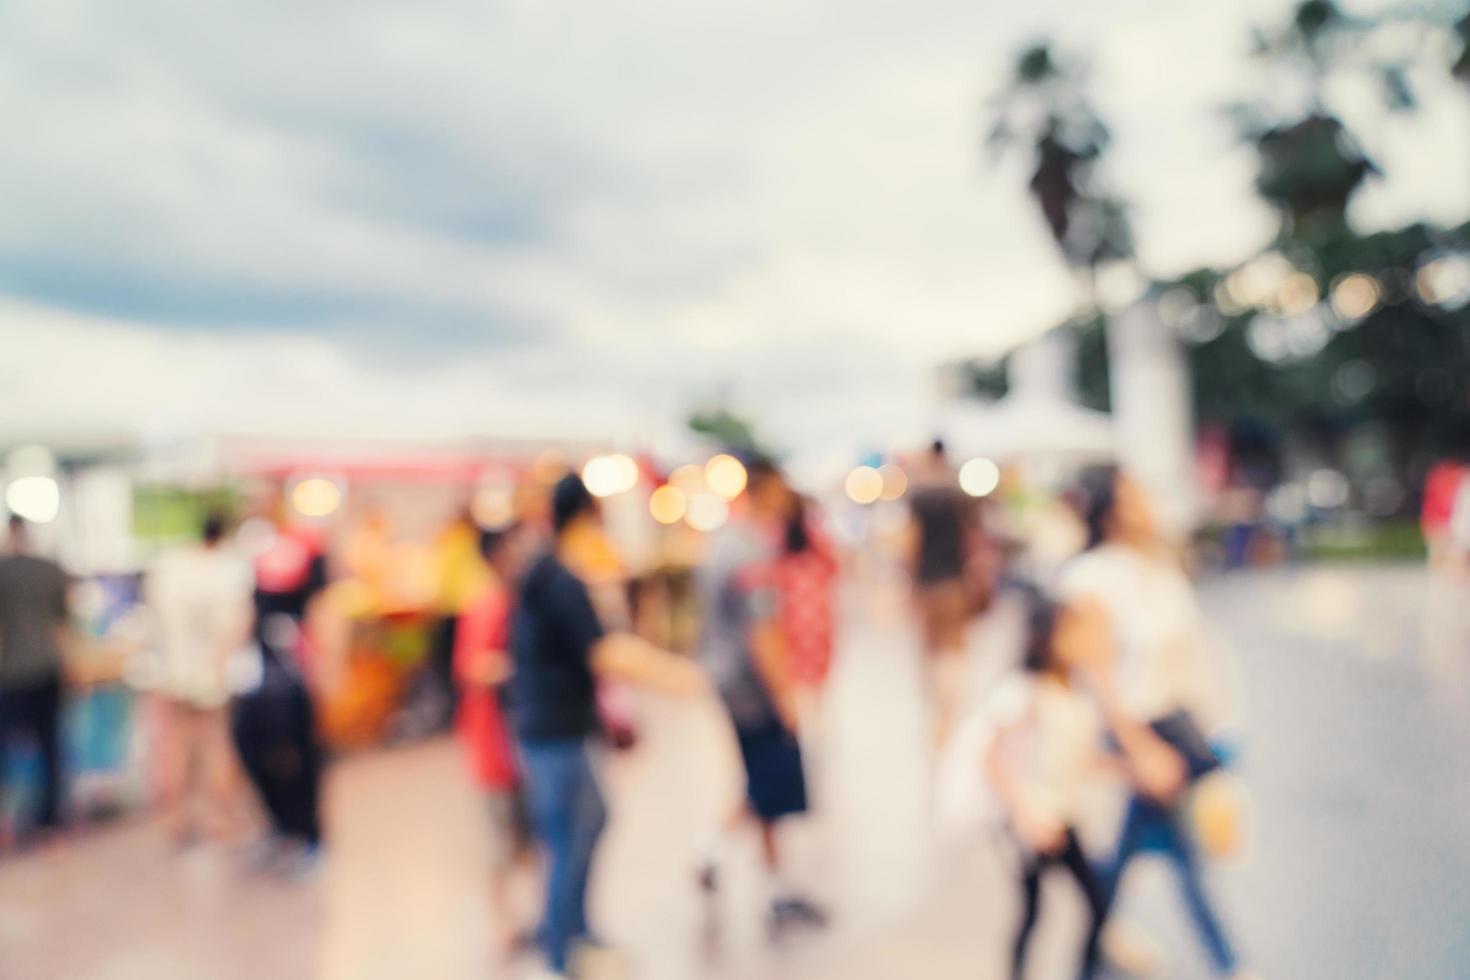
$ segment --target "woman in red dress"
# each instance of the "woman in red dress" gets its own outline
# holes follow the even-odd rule
[[[510,899],[515,872],[531,858],[531,840],[513,742],[502,696],[512,668],[507,648],[512,596],[511,584],[519,563],[515,530],[483,532],[480,547],[491,573],[483,589],[466,606],[456,627],[453,667],[460,694],[455,729],[464,746],[474,780],[486,797],[492,824],[491,869],[492,928],[502,953],[512,952],[522,932],[515,920]]]

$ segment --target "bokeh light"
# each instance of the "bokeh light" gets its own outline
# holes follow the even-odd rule
[[[734,457],[727,454],[718,454],[708,461],[704,470],[704,477],[709,488],[727,500],[732,500],[744,490],[747,482],[747,473],[742,463]]]
[[[859,504],[870,504],[878,500],[884,488],[884,478],[877,468],[865,465],[856,467],[849,473],[845,481],[845,491],[850,499]]]
[[[974,497],[986,497],[998,487],[1000,480],[1000,468],[994,461],[983,457],[978,457],[968,461],[961,466],[959,473],[960,488],[968,495]]]
[[[299,515],[310,518],[324,518],[336,512],[340,507],[343,495],[342,488],[333,480],[323,477],[311,477],[299,481],[293,488],[290,495],[291,506]]]
[[[903,469],[895,463],[887,463],[878,468],[882,481],[882,487],[880,495],[880,499],[887,501],[899,500],[906,493],[908,485],[908,479]]]
[[[589,492],[598,497],[610,497],[630,490],[637,484],[639,473],[637,462],[625,454],[609,454],[594,457],[586,462],[581,474]]]
[[[1321,468],[1312,472],[1308,478],[1306,488],[1307,501],[1315,508],[1326,510],[1334,509],[1344,506],[1348,501],[1350,493],[1349,483],[1341,472],[1328,468]]]
[[[477,489],[471,503],[471,511],[473,518],[478,526],[488,530],[504,528],[513,523],[515,516],[515,486],[508,482],[499,482],[485,485]]]
[[[1304,272],[1296,272],[1287,277],[1281,284],[1275,296],[1275,304],[1280,311],[1289,316],[1298,316],[1307,312],[1316,304],[1320,296],[1316,280],[1310,275]]]
[[[1447,309],[1456,309],[1470,301],[1470,255],[1458,254],[1442,254],[1422,264],[1415,275],[1415,287],[1420,297],[1425,303]]]
[[[685,493],[679,488],[670,484],[666,484],[654,490],[649,499],[649,511],[654,520],[662,524],[675,524],[685,516],[688,503]]]
[[[56,480],[48,476],[25,476],[11,481],[5,491],[5,503],[10,512],[32,523],[44,524],[55,520],[60,510],[60,489]]]
[[[1275,251],[1255,258],[1231,274],[1226,281],[1229,299],[1234,308],[1241,309],[1268,305],[1278,297],[1283,285],[1297,270],[1286,257]]]
[[[1377,306],[1381,297],[1381,288],[1374,277],[1365,273],[1352,273],[1339,277],[1332,287],[1330,299],[1333,310],[1344,321],[1354,322],[1370,314]]]

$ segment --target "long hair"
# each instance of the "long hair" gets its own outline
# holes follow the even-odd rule
[[[1060,610],[1059,604],[1052,600],[1038,587],[1029,583],[1017,583],[1015,587],[1023,603],[1025,615],[1025,632],[1022,656],[1020,666],[1025,673],[1038,674],[1054,669],[1056,662],[1053,646]]]
[[[1077,484],[1075,499],[1078,512],[1088,532],[1085,550],[1092,550],[1107,540],[1117,501],[1117,486],[1121,471],[1116,465],[1107,464],[1090,467],[1082,472]]]
[[[806,506],[803,497],[794,494],[792,512],[787,522],[785,537],[785,550],[788,555],[796,555],[808,550],[812,543],[807,524]]]

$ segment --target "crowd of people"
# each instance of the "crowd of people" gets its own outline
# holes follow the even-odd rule
[[[598,573],[601,503],[574,471],[551,486],[544,521],[513,518],[478,532],[475,575],[465,578],[426,670],[452,687],[457,731],[491,827],[490,916],[501,954],[531,951],[547,977],[598,976],[613,957],[590,920],[587,896],[609,807],[603,792],[604,734],[619,723],[616,692],[631,684],[693,699],[711,691],[724,710],[742,764],[745,790],[694,863],[700,888],[719,890],[733,837],[757,834],[772,931],[821,929],[830,911],[791,880],[783,824],[810,808],[804,745],[819,726],[821,692],[839,647],[836,604],[842,560],[815,506],[794,490],[772,460],[752,453],[740,458],[747,478],[726,524],[708,543],[693,584],[700,622],[694,657],[663,650],[636,632],[626,595]],[[1207,854],[1228,852],[1238,837],[1229,789],[1218,779],[1230,756],[1222,731],[1221,690],[1205,623],[1174,549],[1156,524],[1145,490],[1114,468],[1089,470],[1068,498],[1087,541],[1080,556],[1024,579],[1002,567],[977,499],[962,492],[938,441],[910,468],[907,566],[931,705],[938,810],[959,814],[974,847],[994,838],[978,829],[987,820],[1017,856],[1021,914],[1010,953],[1013,976],[1023,975],[1047,871],[1064,870],[1076,882],[1088,913],[1076,972],[1095,977],[1108,965],[1138,969],[1150,950],[1114,922],[1127,871],[1144,852],[1162,854],[1177,872],[1180,898],[1218,975],[1243,976],[1240,956],[1202,878]],[[159,664],[155,687],[167,706],[175,749],[160,794],[168,825],[181,846],[199,838],[240,839],[245,775],[268,829],[249,850],[253,863],[298,878],[316,871],[324,856],[320,800],[324,762],[310,675],[309,610],[329,579],[320,539],[279,517],[249,562],[229,547],[226,520],[211,515],[194,544],[166,555],[149,573],[144,596],[153,613]],[[34,739],[46,764],[37,828],[44,836],[60,827],[62,774],[56,733],[65,677],[67,576],[53,563],[28,555],[24,522],[10,522],[10,555],[0,562],[0,725]],[[1012,665],[986,698],[967,691],[972,621],[1008,610],[1022,622],[1020,649],[977,651]],[[1120,817],[1103,831],[1114,844],[1098,850],[1096,786],[1111,781],[1127,799]],[[537,922],[521,922],[511,895],[532,880],[543,900]]]
[[[978,505],[957,488],[938,442],[919,466],[913,495],[910,567],[934,713],[936,750],[950,770],[995,803],[1010,843],[1021,856],[1021,915],[1012,952],[1012,973],[1021,977],[1039,909],[1040,879],[1052,867],[1068,870],[1080,887],[1090,915],[1077,972],[1094,977],[1106,962],[1146,970],[1150,949],[1120,929],[1110,945],[1103,938],[1127,868],[1146,851],[1162,854],[1176,871],[1183,903],[1213,967],[1222,976],[1246,976],[1204,883],[1200,847],[1227,853],[1238,834],[1230,795],[1209,782],[1229,757],[1218,740],[1220,688],[1203,620],[1176,555],[1154,522],[1144,490],[1115,469],[1090,471],[1072,497],[1087,535],[1087,549],[1047,583],[998,582],[988,562]],[[694,663],[657,650],[631,634],[607,631],[564,546],[598,521],[598,504],[575,474],[566,476],[553,491],[553,541],[537,557],[526,557],[512,530],[486,534],[484,552],[497,571],[485,628],[463,633],[458,676],[474,690],[461,704],[462,734],[492,796],[504,860],[527,865],[536,841],[545,852],[545,908],[534,938],[550,976],[596,975],[595,962],[606,953],[586,916],[587,885],[607,811],[598,781],[599,679],[616,678],[689,695],[710,684],[726,711],[743,766],[745,794],[706,850],[698,877],[704,889],[718,889],[729,838],[750,826],[758,834],[772,929],[822,927],[829,913],[787,877],[780,832],[782,822],[809,809],[801,740],[818,714],[810,709],[832,660],[836,557],[812,515],[769,459],[745,458],[749,480],[729,526],[711,543],[697,578],[702,627]],[[1024,641],[1014,670],[978,708],[966,708],[966,627],[977,612],[1006,603],[1024,608]],[[1084,852],[1078,825],[1093,818],[1087,785],[1110,772],[1129,796],[1112,850],[1102,857]],[[956,724],[983,732],[979,739],[950,734]]]

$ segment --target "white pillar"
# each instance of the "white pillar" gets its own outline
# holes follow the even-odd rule
[[[1159,317],[1154,297],[1145,295],[1110,320],[1107,334],[1112,410],[1121,465],[1148,489],[1157,509],[1157,516],[1168,531],[1181,535],[1194,529],[1198,520],[1198,495],[1194,477],[1193,451],[1194,429],[1191,406],[1190,379],[1186,357],[1176,336]]]

